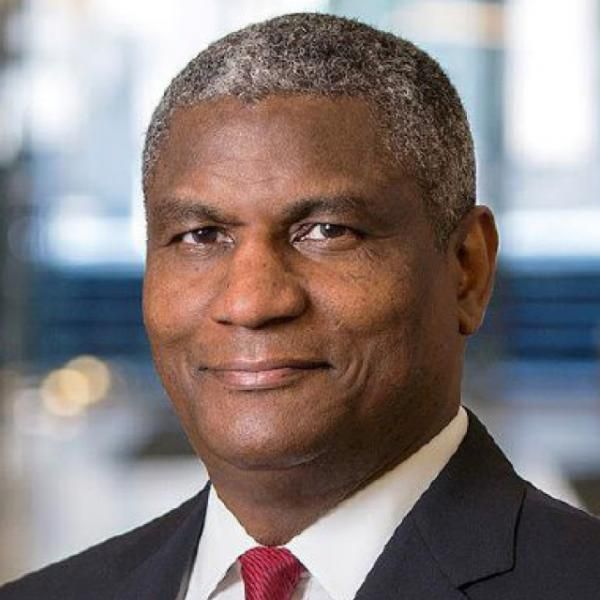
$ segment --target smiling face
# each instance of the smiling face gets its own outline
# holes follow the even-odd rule
[[[436,251],[432,231],[417,189],[386,161],[367,107],[361,100],[296,96],[268,98],[250,106],[228,98],[176,111],[147,195],[148,251],[144,295],[144,315],[157,369],[192,444],[212,472],[225,465],[238,470],[274,470],[309,464],[350,464],[367,475],[411,452],[430,437],[454,414],[458,405],[463,343],[458,324],[455,278],[445,255]]]

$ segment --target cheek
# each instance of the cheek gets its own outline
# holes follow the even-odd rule
[[[375,264],[370,268],[348,270],[344,275],[334,279],[328,293],[314,291],[315,302],[321,304],[320,314],[329,320],[327,329],[332,330],[337,342],[335,346],[339,363],[345,365],[349,377],[362,386],[385,386],[383,382],[400,382],[410,379],[412,373],[429,368],[427,364],[439,354],[440,334],[446,329],[442,320],[444,311],[440,311],[440,299],[443,294],[438,288],[438,277],[433,273],[426,273],[406,258],[388,263],[394,268],[382,268],[382,263]]]
[[[172,267],[166,268],[159,264],[149,263],[144,280],[143,307],[144,323],[153,349],[159,344],[169,346],[179,340],[195,327],[202,311],[202,290],[198,289],[197,282],[187,274]]]
[[[370,268],[350,269],[332,279],[328,286],[322,285],[312,294],[316,305],[322,305],[321,314],[329,315],[334,321],[334,326],[341,332],[346,331],[356,340],[365,340],[371,337],[389,333],[399,328],[404,328],[414,323],[423,295],[413,274],[408,268],[384,269],[379,266]]]
[[[328,279],[329,286],[314,286],[311,294],[317,315],[322,323],[322,331],[330,333],[324,340],[329,347],[332,362],[340,368],[341,383],[352,395],[369,396],[376,390],[389,387],[386,383],[388,379],[403,380],[414,361],[415,343],[420,326],[419,304],[418,299],[420,295],[408,269],[384,270],[381,266],[377,269],[347,269],[344,274]]]
[[[193,432],[193,418],[182,386],[184,379],[179,371],[182,365],[181,352],[186,349],[180,342],[190,328],[194,312],[193,304],[188,295],[182,293],[181,277],[174,276],[173,270],[167,271],[154,264],[148,264],[144,280],[143,303],[144,322],[151,348],[156,370],[188,436]]]

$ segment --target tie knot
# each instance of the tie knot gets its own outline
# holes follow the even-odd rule
[[[242,577],[244,583],[246,600],[289,600],[304,569],[302,564],[298,560],[287,548],[260,546],[249,550],[239,557]]]

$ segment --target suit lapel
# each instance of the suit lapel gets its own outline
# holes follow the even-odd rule
[[[465,596],[453,586],[442,571],[424,542],[412,518],[408,516],[397,530],[356,595],[356,600],[465,600]]]
[[[525,485],[479,421],[470,411],[468,432],[456,453],[395,532],[356,596],[356,600],[421,600],[457,600],[466,598],[460,590],[472,582],[509,571],[514,565],[514,541]]]
[[[204,524],[209,486],[207,485],[196,497],[181,507],[177,525],[170,531],[165,532],[164,538],[157,549],[148,548],[148,556],[132,571],[127,574],[122,585],[114,596],[114,600],[141,600],[147,598],[159,598],[163,600],[180,600],[184,598],[200,535]]]

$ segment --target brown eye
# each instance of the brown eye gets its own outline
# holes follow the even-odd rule
[[[202,244],[229,243],[231,240],[222,230],[217,227],[211,226],[207,226],[188,232],[181,237],[182,242],[195,245]]]
[[[340,237],[350,232],[348,227],[341,225],[326,223],[316,224],[310,228],[308,232],[301,237],[305,240],[321,241]]]

